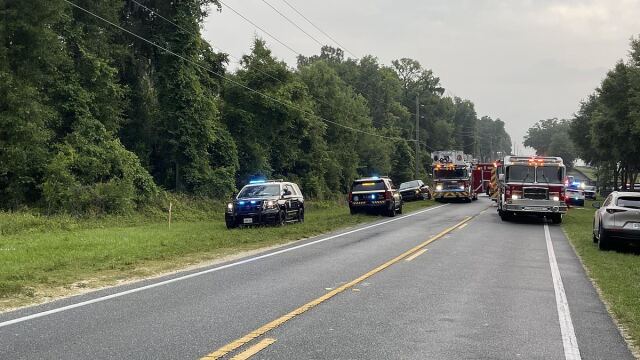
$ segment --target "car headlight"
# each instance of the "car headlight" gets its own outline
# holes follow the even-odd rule
[[[553,201],[559,201],[560,200],[559,196],[554,196],[553,199]]]
[[[227,210],[229,211],[233,211],[233,203],[228,203],[227,206]]]
[[[465,188],[464,184],[463,186],[462,184],[460,187],[460,190],[464,190]]]
[[[437,186],[436,184],[436,189],[437,191],[441,191],[443,188],[444,187],[440,184],[438,184]]]
[[[277,202],[273,200],[269,200],[264,202],[264,207],[267,209],[275,208],[277,204]]]
[[[358,198],[360,197],[356,195],[354,196],[353,197],[353,201],[357,202],[361,199]]]
[[[514,193],[511,197],[512,200],[516,200],[519,199],[519,196],[515,194]]]

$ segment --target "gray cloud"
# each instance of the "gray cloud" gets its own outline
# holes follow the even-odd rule
[[[474,101],[478,114],[502,118],[514,141],[521,141],[526,129],[538,120],[551,117],[569,117],[578,109],[579,101],[591,93],[615,62],[627,55],[629,38],[640,33],[640,0],[484,0],[435,1],[431,0],[380,1],[315,1],[287,0],[357,55],[374,54],[385,64],[396,58],[409,57],[419,60],[425,67],[433,69],[450,93]],[[254,36],[265,37],[275,55],[295,66],[295,55],[246,23],[224,7],[222,13],[212,12],[203,29],[204,37],[225,51],[237,57],[247,52]],[[224,0],[230,5],[303,54],[313,54],[319,51],[317,44],[286,22],[259,0]],[[280,0],[267,0],[318,38],[329,41],[302,20]]]

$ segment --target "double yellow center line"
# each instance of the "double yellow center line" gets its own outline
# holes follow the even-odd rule
[[[446,229],[422,243],[377,267],[354,280],[339,287],[331,291],[316,299],[311,301],[292,311],[266,324],[242,337],[231,342],[211,353],[201,358],[201,360],[210,360],[219,359],[245,345],[253,340],[278,327],[295,317],[300,315],[352,287],[398,262],[417,253],[420,255],[424,247],[448,234],[457,228],[461,228],[474,217],[466,217],[464,220]],[[272,343],[271,342],[262,347],[260,350]]]

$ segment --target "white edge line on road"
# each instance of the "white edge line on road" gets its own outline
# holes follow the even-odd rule
[[[331,236],[288,248],[257,256],[221,266],[162,281],[144,286],[112,294],[81,302],[37,313],[3,322],[0,323],[0,328],[14,324],[50,315],[72,309],[89,305],[157,287],[203,275],[225,269],[241,265],[295,250],[334,239],[340,237],[397,221],[423,213],[447,206],[447,204],[437,206],[428,208],[424,210],[418,211],[399,217]]]
[[[544,224],[546,242],[554,288],[558,314],[565,356],[565,360],[580,360],[581,357],[572,321],[569,307],[565,291],[556,258],[549,230],[548,224]]]

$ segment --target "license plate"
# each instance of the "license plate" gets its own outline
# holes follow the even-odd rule
[[[244,218],[243,221],[244,224],[249,224],[253,223],[253,219],[251,218]]]
[[[534,211],[539,209],[535,207],[534,207],[524,207],[523,210],[528,211]]]

